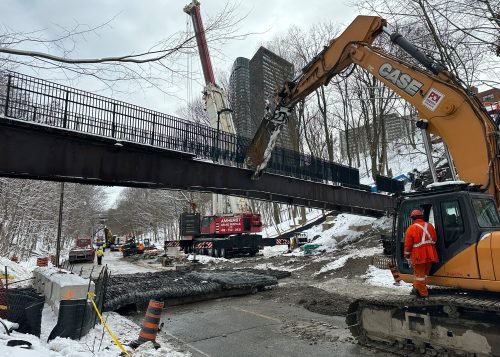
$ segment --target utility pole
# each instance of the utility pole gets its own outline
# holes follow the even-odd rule
[[[56,267],[59,268],[60,266],[60,250],[61,246],[60,246],[62,227],[63,210],[64,194],[64,187],[65,183],[61,181],[60,188],[60,193],[59,212],[58,227],[57,232],[56,253]]]

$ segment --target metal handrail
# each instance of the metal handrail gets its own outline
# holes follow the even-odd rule
[[[110,137],[120,141],[127,141],[191,153],[199,158],[213,160],[225,165],[243,167],[246,150],[252,141],[248,138],[220,131],[217,136],[217,130],[205,125],[186,120],[156,111],[48,81],[15,72],[0,72],[0,111],[7,117],[43,124],[89,134]],[[359,183],[359,169],[357,169],[279,147],[274,150],[268,168],[268,172],[315,181],[341,184],[353,187],[368,189]]]

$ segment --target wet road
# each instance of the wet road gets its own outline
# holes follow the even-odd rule
[[[387,354],[378,353],[355,344],[344,322],[344,317],[321,315],[292,304],[284,304],[261,298],[257,295],[221,299],[187,305],[165,308],[162,320],[166,323],[162,333],[166,334],[180,346],[190,351],[195,357],[204,356],[230,357],[235,356],[302,356],[387,356]],[[133,319],[140,323],[143,313],[136,315]]]
[[[129,260],[123,259],[122,253],[117,251],[113,252],[105,250],[101,266],[97,265],[97,258],[94,263],[78,263],[73,266],[73,272],[80,275],[84,277],[89,277],[91,273],[93,277],[98,276],[102,268],[107,265],[112,275],[123,274],[131,274],[149,272],[158,271],[153,267],[146,267],[148,260],[139,261],[135,263]]]

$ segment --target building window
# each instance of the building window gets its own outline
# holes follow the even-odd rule
[[[490,94],[483,96],[482,100],[485,102],[488,101],[492,101],[494,100],[494,96],[492,92],[491,94]]]

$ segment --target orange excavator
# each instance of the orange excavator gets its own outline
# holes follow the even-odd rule
[[[500,204],[500,168],[499,129],[478,99],[442,64],[423,53],[401,35],[389,29],[385,20],[375,16],[358,16],[340,36],[334,39],[306,66],[295,80],[286,83],[269,104],[264,118],[247,153],[247,165],[255,170],[253,178],[257,180],[267,165],[278,134],[295,104],[322,85],[327,85],[331,79],[353,65],[357,65],[367,71],[417,109],[420,119],[416,124],[423,132],[441,137],[448,150],[449,165],[456,180],[448,184],[436,183],[421,191],[402,195],[393,214],[392,259],[404,281],[413,282],[413,270],[403,256],[405,231],[410,224],[410,211],[420,209],[424,214],[424,218],[436,227],[438,238],[436,246],[441,261],[433,266],[427,282],[434,287],[428,300],[422,301],[404,295],[392,295],[361,298],[351,304],[347,318],[349,327],[360,343],[405,355],[422,354],[439,355],[500,356],[500,217],[498,211]],[[383,33],[415,59],[415,63],[401,60],[372,45],[374,40]],[[427,153],[430,157],[429,139],[423,135]]]

